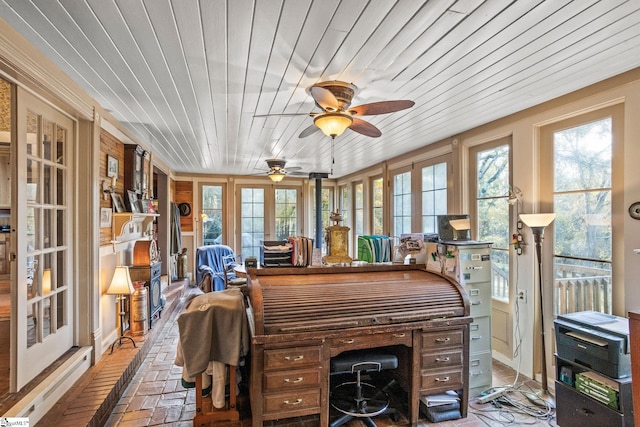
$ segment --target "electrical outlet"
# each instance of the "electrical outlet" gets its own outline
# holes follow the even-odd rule
[[[527,301],[527,297],[526,290],[519,290],[518,293],[518,300],[522,301],[524,303],[528,302]]]

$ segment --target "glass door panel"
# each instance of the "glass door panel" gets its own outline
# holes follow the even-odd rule
[[[25,179],[17,182],[18,190],[15,199],[18,212],[23,212],[27,215],[18,215],[17,230],[21,239],[17,245],[17,266],[23,266],[17,270],[18,291],[17,306],[18,317],[15,366],[16,377],[11,379],[17,390],[46,368],[73,345],[72,316],[72,282],[69,251],[70,214],[69,207],[71,190],[69,162],[74,124],[69,118],[27,93],[18,89],[18,139],[17,156],[18,166],[23,168]]]

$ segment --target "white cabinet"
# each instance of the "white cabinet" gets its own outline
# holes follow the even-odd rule
[[[491,243],[470,241],[445,241],[440,244],[439,252],[444,258],[443,273],[454,279],[463,286],[469,298],[470,308],[470,314],[473,320],[470,326],[469,379],[469,396],[476,396],[485,389],[492,386],[491,314]]]

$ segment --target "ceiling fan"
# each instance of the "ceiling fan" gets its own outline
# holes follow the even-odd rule
[[[291,167],[285,170],[286,161],[285,159],[275,158],[267,159],[266,158],[266,162],[269,169],[267,172],[267,176],[274,182],[280,182],[287,174],[296,175],[307,175],[299,171],[301,167]]]
[[[314,119],[314,123],[305,129],[298,135],[300,139],[311,135],[320,130],[333,139],[343,133],[346,128],[369,137],[381,137],[381,131],[374,125],[357,117],[390,113],[413,107],[416,102],[409,100],[399,100],[383,101],[359,105],[354,107],[350,107],[353,97],[358,89],[355,85],[342,81],[333,80],[318,83],[306,89],[313,98],[316,104],[323,111],[307,113]],[[253,117],[262,117],[274,115],[288,116],[295,115],[300,115],[300,113],[286,114],[277,114],[257,115]]]
[[[405,100],[382,101],[350,107],[352,99],[358,89],[355,85],[340,81],[327,81],[318,83],[307,89],[322,112],[308,114],[314,118],[314,124],[302,131],[299,137],[304,138],[320,130],[328,136],[334,138],[340,135],[348,128],[363,135],[371,137],[381,137],[381,131],[374,125],[357,117],[390,113],[406,109],[415,105],[415,101]]]

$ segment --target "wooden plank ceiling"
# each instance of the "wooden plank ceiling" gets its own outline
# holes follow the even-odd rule
[[[266,158],[280,157],[308,172],[331,172],[331,139],[319,132],[301,140],[297,135],[314,121],[307,113],[319,110],[306,88],[328,79],[349,82],[359,87],[351,106],[393,99],[415,100],[414,108],[390,114],[364,117],[383,132],[380,138],[367,137],[349,130],[335,139],[335,178],[640,66],[640,2],[636,0],[485,0],[83,0],[0,0],[0,15],[138,136],[144,145],[177,173],[255,174],[266,169]]]

